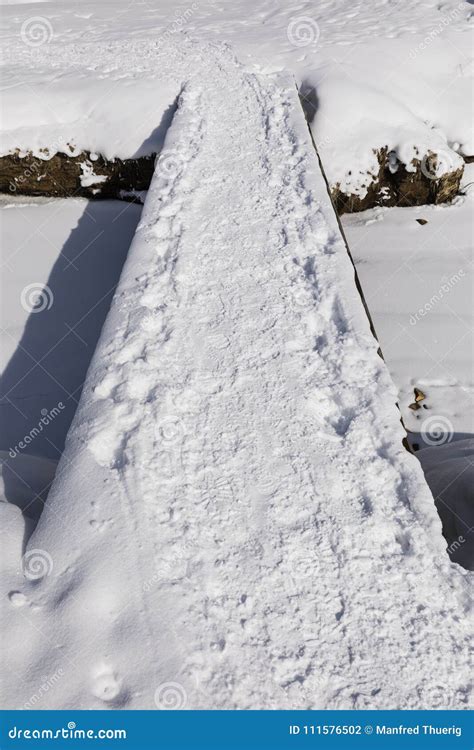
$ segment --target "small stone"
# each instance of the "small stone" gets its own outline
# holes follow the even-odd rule
[[[428,223],[427,219],[419,218],[415,220],[421,225],[424,225]]]

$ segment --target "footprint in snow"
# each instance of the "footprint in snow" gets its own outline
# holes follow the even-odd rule
[[[113,671],[108,668],[103,668],[97,672],[93,680],[92,687],[92,694],[105,703],[123,703],[126,696],[123,688],[122,681]]]

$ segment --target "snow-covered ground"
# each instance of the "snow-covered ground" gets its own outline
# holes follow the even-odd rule
[[[51,482],[51,466],[26,459],[31,456],[57,461],[63,450],[66,434],[77,406],[86,372],[92,355],[140,215],[140,208],[134,204],[110,201],[90,203],[84,200],[17,200],[6,197],[0,201],[1,271],[2,282],[0,343],[2,376],[0,395],[0,415],[2,424],[0,449],[3,453],[3,494],[11,501],[28,507],[28,516],[37,517],[42,505],[34,497]]]
[[[42,675],[60,675],[42,695],[41,707],[212,707],[217,708],[464,707],[467,699],[468,594],[463,571],[449,564],[436,512],[418,462],[403,449],[395,391],[372,335],[354,283],[353,273],[291,79],[272,80],[245,72],[227,51],[198,48],[208,61],[184,90],[96,353],[48,502],[18,570],[23,528],[12,506],[4,507],[11,553],[2,583],[11,605],[3,610],[3,627],[8,636],[7,667],[17,676],[4,699],[9,706],[30,704]]]
[[[461,163],[456,153],[474,154],[469,106],[473,72],[472,33],[473,6],[469,0],[371,0],[303,0],[298,2],[205,0],[197,2],[186,0],[106,0],[76,3],[71,0],[49,0],[38,5],[10,3],[2,8],[0,32],[4,57],[0,154],[17,148],[54,151],[91,150],[107,156],[130,157],[160,149],[172,109],[183,83],[201,62],[189,52],[188,42],[196,39],[231,44],[241,60],[256,72],[273,73],[290,70],[300,84],[317,90],[318,110],[312,126],[331,184],[341,183],[344,190],[364,195],[368,171],[377,167],[373,149],[386,145],[407,162],[417,153],[421,157],[430,150],[440,153],[440,173]]]
[[[444,441],[474,435],[474,375],[473,368],[474,288],[473,252],[474,240],[474,165],[466,165],[463,192],[452,205],[386,209],[382,208],[342,217],[342,223],[388,367],[399,390],[401,410],[406,428],[414,434],[412,439],[423,447],[434,441],[438,427],[445,435]],[[415,402],[414,387],[419,388],[426,396],[417,411],[409,408]]]
[[[469,128],[470,77],[472,76],[471,2],[2,2],[3,92],[1,154],[15,148],[73,152],[85,148],[112,157],[146,154],[164,146],[143,215],[90,369],[44,514],[30,539],[33,526],[12,503],[2,503],[1,627],[5,673],[15,675],[2,687],[2,705],[27,708],[453,708],[467,707],[468,673],[468,573],[449,562],[434,505],[417,460],[402,448],[397,392],[378,354],[296,96],[295,81],[317,89],[319,107],[312,124],[328,178],[362,191],[366,170],[372,166],[372,148],[387,145],[401,155],[445,148],[444,168],[473,152]],[[116,203],[40,202],[3,208],[7,258],[7,438],[2,447],[13,454],[3,487],[10,494],[15,473],[49,484],[139,214],[139,207]],[[409,387],[426,388],[426,404],[442,416],[443,394],[452,395],[436,340],[427,350],[440,366],[434,379],[424,358],[404,367],[404,355],[390,339],[407,307],[378,308],[378,285],[402,257],[390,227],[399,224],[415,255],[406,259],[420,276],[422,255],[429,264],[424,273],[426,295],[404,283],[403,306],[414,303],[413,314],[433,297],[433,284],[448,271],[446,256],[434,241],[436,263],[419,238],[441,234],[443,216],[456,216],[448,236],[458,250],[469,250],[463,220],[468,207],[371,214],[345,224],[389,367],[403,394],[405,416]],[[468,359],[446,314],[438,329],[455,346],[446,367],[462,388],[469,387]],[[451,307],[465,324],[468,295],[466,265],[450,294],[462,300]],[[13,441],[38,412],[48,421],[25,450]],[[377,267],[375,242],[380,227],[388,228],[386,265]],[[450,400],[454,429],[466,430],[468,407]],[[405,328],[428,335],[424,315]],[[69,411],[57,409],[66,386]],[[32,355],[39,364],[31,374],[27,359]],[[50,460],[25,462],[26,453]]]
[[[444,530],[453,559],[473,569],[474,497],[474,284],[473,253],[474,243],[473,208],[474,164],[466,165],[462,194],[452,205],[435,207],[378,209],[343,217],[343,225],[387,364],[399,391],[399,403],[410,442],[416,449],[443,520]],[[426,397],[416,402],[415,387]]]

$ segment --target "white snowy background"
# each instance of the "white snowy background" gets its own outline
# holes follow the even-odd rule
[[[450,508],[451,535],[463,552],[472,540],[473,396],[472,167],[467,164],[461,194],[450,206],[380,209],[343,217],[342,223],[394,387],[380,364],[352,283],[351,269],[317,176],[311,153],[289,93],[293,81],[316,90],[319,105],[311,127],[328,179],[362,195],[375,148],[387,146],[406,160],[431,150],[443,153],[442,169],[451,169],[472,153],[472,2],[399,0],[298,2],[130,2],[1,2],[2,90],[1,155],[16,149],[41,155],[85,150],[125,158],[166,149],[191,166],[184,177],[172,165],[165,184],[155,181],[146,218],[133,203],[2,197],[2,392],[3,520],[2,625],[7,646],[3,663],[13,676],[3,687],[5,705],[20,708],[114,707],[325,708],[465,707],[467,699],[468,574],[448,560],[433,501],[416,460],[402,450],[396,400],[440,502]],[[28,548],[26,543],[42,508],[136,227],[140,228],[102,340],[48,506]],[[181,375],[217,349],[225,361],[218,376],[188,387],[178,409],[156,393],[172,394]],[[279,341],[291,334],[284,385],[270,366]],[[152,446],[157,433],[179,448],[179,469]],[[265,224],[289,241],[269,259]],[[299,398],[314,420],[288,435],[280,422],[300,424]],[[212,496],[192,514],[181,498]],[[190,91],[169,131],[178,96],[186,84]],[[221,281],[230,308],[215,306],[216,288]],[[196,435],[204,435],[205,454],[196,470]],[[419,410],[410,410],[416,386],[427,396]],[[306,281],[291,270],[291,257],[300,258]],[[174,355],[162,347],[166,328],[176,345]],[[312,364],[310,340],[316,339],[321,361]],[[189,461],[201,483],[188,487]],[[165,324],[160,320],[162,299],[172,310]],[[237,379],[226,356],[248,373]],[[43,418],[47,426],[19,448]],[[238,416],[233,435],[228,404]],[[255,387],[259,366],[268,380]],[[175,253],[177,275],[165,265]],[[270,143],[266,153],[260,139],[265,131]],[[167,474],[181,474],[175,487]],[[165,264],[154,268],[156,252]],[[203,423],[194,415],[206,407]]]

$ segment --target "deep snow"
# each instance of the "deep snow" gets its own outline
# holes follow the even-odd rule
[[[342,217],[343,226],[389,370],[399,390],[400,407],[406,427],[413,434],[412,441],[423,447],[474,435],[474,375],[473,371],[474,281],[472,259],[474,240],[474,164],[466,165],[461,195],[451,205],[385,209],[381,208]],[[412,410],[415,386],[422,390],[426,397],[420,410]],[[442,434],[436,441],[436,425]]]
[[[10,524],[10,569],[4,571],[2,585],[11,605],[2,613],[9,646],[4,662],[16,677],[3,701],[17,707],[31,701],[42,675],[60,675],[42,697],[41,707],[157,707],[272,708],[464,707],[468,696],[468,595],[465,572],[448,564],[437,514],[416,459],[403,449],[395,389],[373,339],[291,78],[273,80],[244,71],[225,50],[198,46],[193,51],[201,66],[184,90],[97,350],[48,502],[18,572],[22,526],[12,507],[2,508]]]
[[[388,367],[399,392],[399,403],[411,446],[415,447],[440,514],[451,558],[472,569],[474,565],[474,379],[473,363],[474,343],[474,281],[472,259],[474,241],[473,212],[474,164],[468,164],[465,171],[461,194],[450,206],[378,209],[343,217],[342,222]],[[415,408],[415,387],[425,396]]]
[[[296,82],[318,87],[319,107],[312,128],[330,180],[360,192],[377,145],[388,145],[400,153],[445,149],[442,169],[454,165],[457,152],[472,153],[468,107],[472,74],[471,3],[452,1],[349,0],[291,3],[210,0],[200,4],[153,2],[54,0],[42,3],[1,4],[3,67],[1,154],[11,149],[96,150],[107,156],[131,156],[160,148],[184,83],[179,112],[167,137],[149,200],[87,380],[86,387],[45,513],[25,552],[25,541],[31,529],[17,508],[1,502],[4,668],[15,679],[2,685],[3,705],[28,708],[112,707],[362,707],[465,707],[468,697],[468,575],[448,561],[437,515],[417,462],[402,449],[396,391],[377,352],[354,285],[352,270],[325,192],[291,80],[280,78],[282,69],[294,73]],[[231,44],[247,71],[236,65],[221,43]],[[78,301],[88,287],[68,283]],[[36,380],[25,394],[38,403]],[[67,353],[57,366],[71,374]]]

